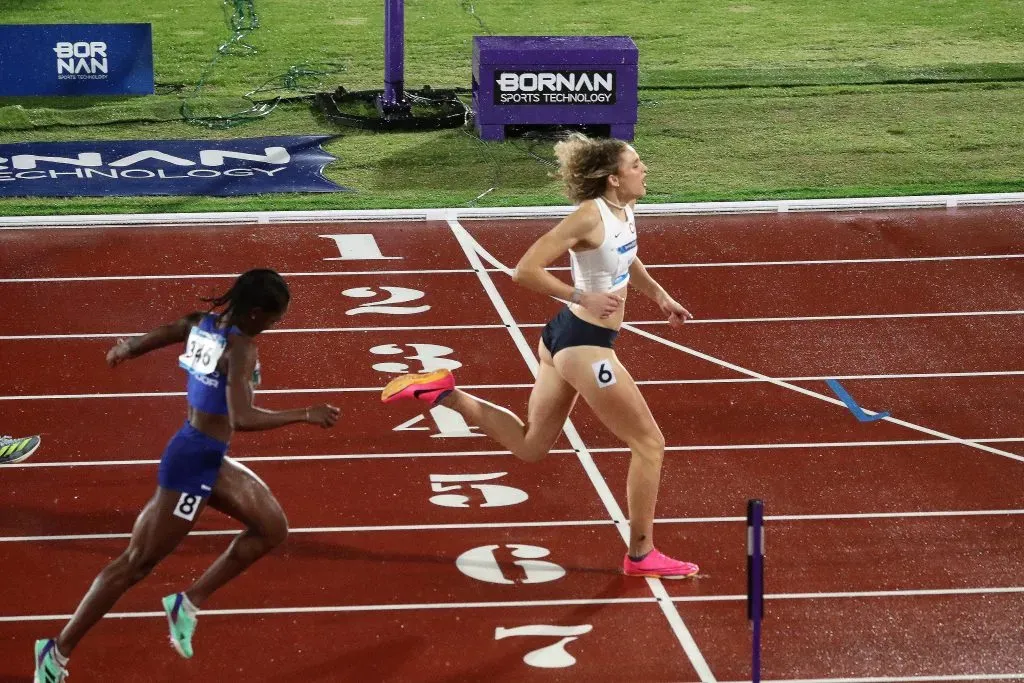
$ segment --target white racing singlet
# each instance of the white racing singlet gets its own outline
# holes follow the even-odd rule
[[[604,230],[604,240],[597,248],[581,251],[569,250],[574,286],[584,292],[611,292],[625,287],[629,280],[629,269],[638,252],[634,216],[630,206],[625,206],[626,222],[617,218],[601,197],[594,200],[601,214]]]

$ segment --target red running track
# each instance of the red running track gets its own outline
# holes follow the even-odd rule
[[[1021,409],[1024,348],[1024,211],[989,209],[640,219],[640,254],[655,277],[699,318],[679,331],[662,325],[652,305],[633,293],[627,318],[670,344],[623,331],[616,351],[642,387],[668,442],[659,508],[658,546],[702,563],[701,577],[653,588],[616,572],[624,548],[612,517],[623,508],[628,453],[581,404],[571,417],[595,468],[589,476],[566,437],[542,464],[523,465],[450,414],[378,404],[377,391],[396,372],[448,364],[480,396],[524,412],[532,374],[496,304],[505,305],[531,349],[556,305],[518,288],[496,269],[478,274],[449,227],[441,222],[0,230],[2,432],[44,433],[44,447],[29,462],[3,469],[0,569],[6,578],[0,617],[0,681],[27,681],[32,640],[57,632],[99,569],[123,548],[134,517],[153,489],[161,445],[183,419],[183,382],[170,349],[109,371],[102,356],[117,335],[141,332],[195,307],[247,267],[270,266],[288,275],[295,301],[281,328],[260,339],[265,381],[259,402],[272,408],[328,400],[342,407],[343,421],[333,432],[297,427],[235,437],[231,451],[265,478],[288,512],[293,532],[286,545],[213,598],[198,630],[196,659],[181,661],[168,646],[157,598],[190,582],[228,542],[234,523],[209,511],[191,538],[84,640],[71,665],[76,681],[197,680],[308,681],[721,681],[749,679],[749,629],[745,615],[743,504],[753,496],[766,500],[769,538],[763,680],[1024,678],[1019,619],[1024,603],[1024,420]],[[508,266],[551,221],[466,222],[473,239]],[[831,402],[825,378],[838,378],[866,409],[887,410],[910,425],[860,422]],[[726,367],[715,359],[816,392],[809,396]],[[447,496],[433,488],[461,476]],[[392,311],[375,309],[391,294]]]

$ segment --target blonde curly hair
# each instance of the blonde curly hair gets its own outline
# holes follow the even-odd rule
[[[602,196],[605,192],[608,176],[618,173],[620,154],[627,148],[627,143],[619,139],[590,138],[580,133],[574,132],[554,145],[554,150],[559,166],[558,171],[552,175],[563,181],[566,195],[575,203]]]

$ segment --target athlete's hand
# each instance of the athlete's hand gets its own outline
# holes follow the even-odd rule
[[[657,302],[663,314],[667,316],[670,326],[675,327],[682,326],[687,319],[693,319],[693,315],[680,304],[670,297],[667,296]]]
[[[589,312],[602,319],[607,318],[614,314],[622,304],[623,300],[620,296],[610,293],[584,292],[580,298],[580,305]]]
[[[328,428],[334,426],[338,419],[340,414],[339,408],[328,404],[324,404],[306,409],[306,421],[312,424],[318,425],[324,428]]]
[[[131,357],[131,352],[128,338],[119,338],[114,346],[109,349],[106,355],[106,363],[112,368]]]

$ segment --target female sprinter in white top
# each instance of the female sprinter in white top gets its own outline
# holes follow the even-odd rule
[[[538,461],[547,455],[580,394],[603,423],[631,449],[631,461],[627,481],[630,542],[622,567],[626,575],[684,579],[700,571],[696,564],[672,559],[654,548],[653,525],[665,440],[634,380],[619,361],[612,347],[623,320],[628,283],[656,303],[673,327],[693,316],[652,279],[637,256],[637,238],[632,205],[646,193],[646,167],[632,146],[617,139],[592,139],[575,133],[555,146],[561,180],[578,208],[530,247],[516,266],[513,280],[537,293],[570,301],[545,327],[538,348],[540,367],[528,404],[528,422],[524,425],[512,412],[456,389],[449,370],[400,376],[388,384],[381,397],[385,403],[406,398],[438,403],[457,411],[523,461]],[[568,285],[545,269],[568,251],[571,258],[573,285]]]

